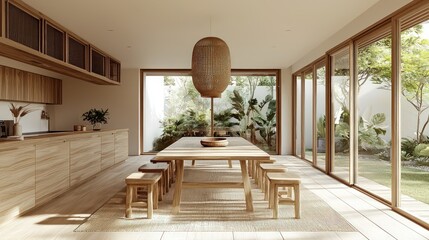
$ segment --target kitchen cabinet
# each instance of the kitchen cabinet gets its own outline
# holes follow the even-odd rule
[[[41,24],[42,20],[40,16],[21,6],[19,4],[8,1],[6,7],[7,5],[7,27],[6,34],[7,38],[24,45],[37,51],[41,51]]]
[[[44,15],[21,0],[0,0],[0,13],[1,19],[0,30],[0,55],[17,60],[22,62],[66,75],[82,80],[102,85],[119,85],[120,81],[120,62],[116,60],[110,61],[111,57],[103,51],[97,49],[94,54],[90,54],[90,48],[91,44],[53,20]],[[110,65],[113,65],[113,72],[109,71]],[[90,61],[94,61],[94,65],[90,66]]]
[[[69,187],[69,142],[63,139],[59,139],[36,145],[36,184],[35,197],[36,205],[39,205],[48,201],[66,191]]]
[[[128,131],[118,131],[115,135],[115,164],[126,160],[128,157]]]
[[[21,70],[4,66],[0,66],[0,100],[16,101],[37,103],[56,104],[62,104],[62,82],[61,80]]]
[[[70,186],[78,184],[90,177],[101,171],[101,139],[99,135],[92,135],[84,138],[82,137],[76,140],[70,140]]]
[[[101,170],[103,170],[115,164],[115,137],[114,133],[108,133],[110,134],[105,134],[101,135]]]
[[[65,61],[65,31],[62,30],[58,27],[48,21],[45,21],[45,37],[44,46],[45,54],[59,60],[64,61]]]
[[[99,51],[93,48],[91,48],[91,72],[104,76],[106,76],[107,70],[106,72],[107,66],[107,57]]]
[[[0,141],[0,224],[17,216],[28,210],[46,203],[73,187],[82,183],[101,171],[116,163],[115,158],[125,160],[128,155],[128,129],[110,130],[95,132],[66,132],[52,135],[48,134],[31,137],[27,137],[22,141]]]
[[[0,146],[0,220],[0,224],[12,217],[21,214],[35,206],[35,146],[31,144],[27,145],[9,145],[5,147]]]

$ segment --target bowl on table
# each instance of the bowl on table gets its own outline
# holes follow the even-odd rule
[[[209,137],[201,139],[200,143],[205,147],[223,147],[227,146],[229,142],[228,142],[227,138],[221,137]]]

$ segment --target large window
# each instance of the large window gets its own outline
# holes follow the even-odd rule
[[[194,86],[189,72],[183,71],[162,73],[145,71],[143,82],[143,127],[142,152],[156,152],[163,149],[180,138],[186,136],[195,136],[199,137],[210,136],[212,132],[211,125],[211,108],[212,104],[210,98],[202,98]],[[278,71],[233,73],[230,84],[220,97],[213,100],[213,136],[241,136],[271,154],[277,154],[277,124],[278,120],[277,107],[278,94],[277,89]]]
[[[357,119],[356,124],[358,129],[357,134],[358,141],[357,166],[357,176],[355,184],[388,201],[391,201],[392,164],[391,163],[391,133],[390,129],[391,123],[391,88],[392,84],[391,75],[391,39],[390,29],[388,26],[378,30],[357,42],[357,73],[355,86],[357,98]]]
[[[331,168],[332,173],[348,182],[349,182],[350,167],[350,59],[349,46],[331,55],[331,83],[332,105],[332,120],[334,132],[333,141],[333,148]]]

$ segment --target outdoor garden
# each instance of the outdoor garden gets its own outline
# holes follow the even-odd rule
[[[238,136],[243,137],[267,152],[272,154],[276,154],[276,91],[275,93],[276,79],[274,76],[232,76],[230,85],[223,93],[221,98],[214,99],[214,136]],[[153,147],[152,151],[160,151],[182,137],[191,136],[196,136],[201,137],[210,135],[210,131],[211,121],[210,116],[211,102],[209,98],[202,98],[194,86],[190,76],[163,76],[163,89],[164,93],[163,104],[164,111],[159,120],[161,132],[153,141]]]

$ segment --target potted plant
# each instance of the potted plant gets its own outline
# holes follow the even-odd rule
[[[322,153],[324,153],[326,150],[326,118],[324,114],[323,116],[319,117],[317,123],[316,122],[317,134],[317,152]]]
[[[101,129],[101,124],[107,124],[108,115],[109,115],[108,109],[104,110],[102,108],[100,109],[93,108],[88,111],[82,114],[83,119],[84,121],[88,121],[92,126],[94,131],[97,131]]]

